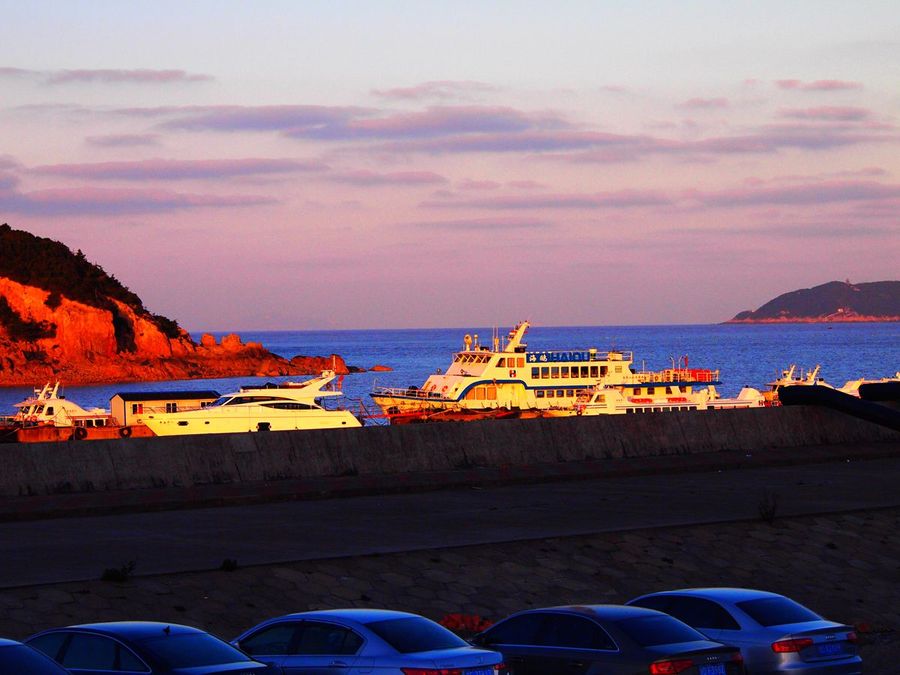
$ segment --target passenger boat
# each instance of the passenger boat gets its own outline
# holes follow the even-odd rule
[[[60,382],[48,382],[42,387],[34,389],[33,395],[21,402],[13,405],[18,410],[14,415],[0,417],[0,442],[47,442],[51,441],[114,438],[123,435],[119,426],[108,411],[100,408],[93,408],[86,410],[60,393]],[[141,434],[139,430],[137,435],[149,435],[149,433]],[[131,428],[127,434],[131,436]]]
[[[820,365],[816,365],[815,368],[805,371],[792,364],[788,369],[782,371],[780,376],[771,382],[767,383],[768,390],[763,393],[767,405],[779,405],[778,392],[781,387],[790,386],[819,386],[829,388],[859,398],[859,387],[865,384],[900,382],[900,371],[892,377],[886,377],[878,379],[871,379],[863,377],[847,381],[842,387],[835,387],[824,380],[819,374],[821,369]]]
[[[659,386],[630,387],[626,385],[599,385],[579,396],[576,400],[573,411],[566,414],[585,415],[616,414],[627,414],[689,410],[708,410],[764,407],[765,400],[761,391],[751,387],[744,387],[736,398],[721,398],[713,385],[696,388],[696,383],[690,384],[676,377]],[[634,396],[635,391],[641,395]]]
[[[632,367],[634,361],[632,352],[613,350],[602,352],[594,348],[571,351],[528,351],[524,338],[530,324],[521,321],[504,337],[493,335],[490,346],[479,344],[477,335],[464,337],[463,350],[456,353],[446,373],[438,372],[429,376],[421,387],[395,388],[375,387],[370,395],[392,423],[449,419],[478,420],[503,409],[518,417],[577,415],[576,403],[580,398],[586,406],[594,394],[607,395],[602,389],[610,387],[619,393],[609,393],[611,408],[597,399],[591,407],[592,414],[617,411],[620,403],[631,410],[710,408],[709,402],[720,398],[714,388],[718,383],[719,371],[689,368],[686,356],[670,369],[654,372],[635,372]]]
[[[209,405],[200,409],[175,412],[161,412],[143,415],[141,420],[156,436],[202,434],[319,429],[363,426],[350,411],[342,409],[326,409],[322,404],[324,399],[344,395],[333,383],[336,377],[334,371],[325,371],[319,376],[300,383],[267,384],[263,386],[243,387],[238,391],[224,395]]]

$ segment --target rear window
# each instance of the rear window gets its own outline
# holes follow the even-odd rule
[[[619,628],[640,646],[650,646],[707,640],[706,638],[692,628],[672,617],[663,615],[654,615],[623,620],[618,622]]]
[[[759,624],[764,627],[787,624],[822,620],[819,616],[807,608],[785,597],[771,597],[735,603],[737,606]]]
[[[387,643],[399,653],[408,653],[455,648],[469,646],[466,642],[445,628],[427,619],[420,617],[406,617],[369,623],[365,626]]]
[[[142,641],[142,645],[162,662],[167,668],[187,668],[210,665],[217,665],[233,663],[245,663],[249,660],[244,654],[220,640],[204,633],[190,633],[156,637]]]

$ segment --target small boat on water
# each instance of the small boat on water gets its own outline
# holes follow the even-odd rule
[[[121,436],[121,428],[107,410],[99,408],[84,409],[76,403],[66,398],[60,391],[60,382],[48,382],[42,387],[34,389],[33,395],[13,406],[18,410],[14,415],[0,417],[0,442],[38,442],[114,438]]]
[[[392,423],[456,420],[474,420],[503,416],[534,417],[575,415],[581,409],[583,414],[609,414],[672,410],[762,406],[762,395],[754,390],[746,392],[744,399],[721,399],[714,387],[720,383],[718,370],[689,368],[687,356],[663,371],[635,372],[633,352],[614,350],[603,352],[595,348],[557,351],[528,351],[524,338],[530,324],[521,321],[504,337],[494,334],[490,346],[479,344],[477,335],[464,337],[463,350],[455,353],[447,371],[430,375],[421,387],[395,388],[377,387],[369,394]]]
[[[333,382],[336,378],[334,371],[324,371],[320,376],[298,383],[269,384],[261,386],[243,387],[238,391],[224,395],[206,407],[193,410],[144,414],[140,420],[157,436],[222,433],[322,429],[348,427],[362,427],[361,423],[350,411],[343,409],[328,409],[323,406],[323,399],[344,395]]]
[[[767,383],[768,390],[763,393],[767,405],[779,405],[778,393],[780,388],[788,386],[819,386],[829,388],[859,398],[859,390],[862,385],[883,383],[900,382],[900,370],[892,377],[873,379],[863,377],[848,381],[841,387],[835,387],[824,380],[819,374],[821,369],[820,365],[816,365],[813,369],[807,370],[799,369],[793,364],[787,369],[782,371],[780,376],[771,382]]]

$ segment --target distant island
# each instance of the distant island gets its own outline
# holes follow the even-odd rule
[[[363,370],[346,364],[340,356],[297,356],[289,360],[270,352],[258,343],[243,343],[237,335],[227,335],[220,342],[207,333],[197,343],[174,320],[147,311],[139,297],[97,265],[89,262],[81,251],[73,252],[62,243],[4,225],[0,226],[0,386],[35,385],[58,379],[69,385],[156,380],[252,376],[308,375],[330,368],[341,374]]]
[[[743,311],[724,323],[805,323],[848,322],[891,322],[900,321],[900,281],[884,281],[854,284],[849,281],[833,281],[808,289],[802,289],[783,294],[768,302],[755,311]]]

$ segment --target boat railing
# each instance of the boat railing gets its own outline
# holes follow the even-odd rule
[[[441,399],[446,398],[436,391],[432,392],[415,387],[401,388],[397,388],[376,386],[371,391],[372,395],[379,396],[404,397],[409,399],[409,397],[427,399]]]
[[[714,383],[719,381],[720,370],[698,369],[681,369],[665,369],[661,371],[644,371],[636,372],[635,376],[639,382],[693,382]]]

